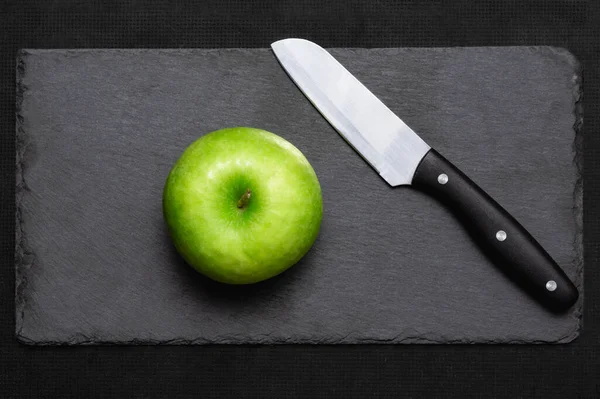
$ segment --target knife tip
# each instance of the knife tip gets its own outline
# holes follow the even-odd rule
[[[302,43],[307,44],[315,44],[308,40],[300,38],[284,38],[286,39],[281,39],[271,43],[271,48],[275,50],[276,48],[280,48],[286,45],[287,44],[297,43],[298,44]]]

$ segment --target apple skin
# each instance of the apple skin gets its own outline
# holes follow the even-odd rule
[[[192,143],[175,163],[168,176],[163,193],[163,213],[174,246],[188,264],[209,278],[226,284],[250,284],[265,280],[281,273],[299,261],[311,248],[319,233],[323,211],[321,187],[313,168],[300,150],[278,135],[259,129],[244,127],[236,127],[211,132]],[[240,201],[249,189],[251,195],[245,204]]]

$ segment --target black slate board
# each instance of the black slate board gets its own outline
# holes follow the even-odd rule
[[[473,244],[458,222],[435,201],[406,187],[392,189],[338,136],[291,82],[269,50],[29,50],[21,52],[17,70],[17,260],[16,335],[21,342],[32,344],[166,343],[565,343],[574,339],[580,330],[583,299],[566,315],[549,314],[498,271]],[[426,140],[465,171],[521,221],[573,278],[582,293],[581,204],[579,114],[580,87],[578,62],[565,50],[545,47],[509,48],[435,49],[336,49],[331,52]],[[323,189],[325,211],[321,234],[310,253],[296,266],[272,280],[250,287],[228,287],[206,280],[186,266],[172,249],[161,215],[161,192],[168,170],[184,148],[200,135],[224,126],[258,126],[283,136],[301,149],[315,168]]]

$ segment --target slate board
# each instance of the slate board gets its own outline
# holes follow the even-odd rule
[[[190,50],[27,50],[20,53],[17,69],[17,105],[16,336],[26,344],[353,343],[566,343],[579,336],[583,298],[567,315],[550,314],[514,285],[478,250],[457,221],[437,202],[407,187],[391,189],[333,130],[293,84],[268,49]],[[583,294],[581,179],[581,92],[579,64],[566,50],[546,47],[499,48],[403,49],[332,49],[333,55],[434,147],[458,165],[523,223],[567,272]],[[170,167],[187,145],[203,134],[228,126],[255,126],[274,132],[294,143],[311,162],[322,184],[325,214],[319,238],[305,259],[284,274],[252,287],[231,287],[211,282],[185,265],[172,248],[161,214],[161,192]]]

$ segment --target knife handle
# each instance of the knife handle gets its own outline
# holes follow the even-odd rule
[[[554,311],[565,311],[578,301],[579,292],[564,272],[524,227],[493,199],[455,166],[432,148],[421,161],[415,172],[412,183],[413,187],[429,194],[444,204],[457,215],[467,230],[484,250],[493,262],[544,305]]]

